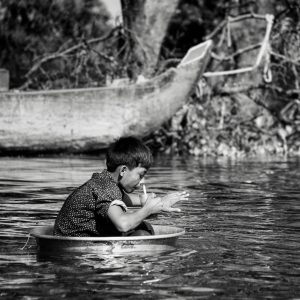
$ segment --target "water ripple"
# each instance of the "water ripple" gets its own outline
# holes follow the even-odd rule
[[[14,158],[0,158],[0,272],[0,294],[2,299],[43,299],[66,298],[75,299],[96,298],[120,299],[126,297],[134,299],[298,299],[300,294],[300,241],[299,237],[300,227],[300,163],[298,159],[280,160],[255,160],[235,161],[222,159],[214,161],[191,158],[179,158],[157,157],[154,166],[146,177],[148,190],[162,195],[170,191],[185,190],[190,193],[190,199],[178,205],[183,211],[175,214],[164,213],[150,219],[155,224],[180,226],[186,229],[186,234],[179,239],[177,249],[158,255],[126,255],[99,255],[87,253],[70,256],[43,257],[38,255],[34,239],[28,239],[28,231],[35,226],[52,224],[66,196],[77,186],[90,178],[91,173],[104,168],[104,158],[82,157]]]

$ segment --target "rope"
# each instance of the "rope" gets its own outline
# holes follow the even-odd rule
[[[228,17],[227,28],[227,45],[230,49],[232,45],[231,34],[231,26],[230,28],[231,19],[232,18]]]
[[[243,73],[250,72],[254,70],[260,65],[262,60],[265,55],[266,59],[266,62],[264,76],[264,80],[267,82],[271,82],[267,80],[272,80],[272,76],[271,71],[269,66],[270,62],[270,48],[269,41],[273,23],[274,17],[274,16],[270,14],[266,14],[265,17],[267,23],[265,35],[263,40],[261,43],[261,47],[259,52],[257,56],[255,64],[251,67],[247,67],[233,70],[223,71],[210,72],[206,72],[202,75],[205,77],[211,77],[229,75],[233,75]],[[229,17],[228,22],[232,22],[235,20]],[[228,31],[229,33],[229,28]]]
[[[272,74],[270,66],[271,49],[270,45],[268,45],[268,49],[266,53],[266,60],[263,73],[263,78],[266,83],[268,83],[272,82]]]

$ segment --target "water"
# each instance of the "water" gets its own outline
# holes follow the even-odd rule
[[[300,159],[237,161],[223,160],[213,161],[190,158],[157,158],[147,177],[147,190],[162,194],[168,191],[187,190],[190,194],[190,200],[180,204],[182,213],[164,214],[150,220],[155,224],[167,224],[186,228],[186,234],[178,239],[178,247],[171,252],[149,256],[130,256],[83,254],[57,258],[42,258],[36,255],[35,241],[31,238],[23,250],[30,229],[38,225],[46,225],[52,223],[65,198],[73,188],[90,178],[91,173],[104,167],[104,161],[95,157],[0,158],[0,299],[121,299],[127,297],[131,299],[300,299],[300,241],[299,237],[300,221]]]

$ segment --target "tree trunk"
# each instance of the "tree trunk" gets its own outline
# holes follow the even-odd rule
[[[140,73],[148,77],[154,74],[157,65],[160,48],[168,28],[169,22],[177,7],[179,0],[121,0],[123,19],[125,31],[129,44],[129,48],[131,52],[129,56],[131,67],[129,77],[135,79]]]

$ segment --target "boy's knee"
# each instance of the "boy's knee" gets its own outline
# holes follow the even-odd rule
[[[151,235],[151,233],[145,230],[144,230],[138,229],[140,230],[136,230],[129,234],[131,235],[128,236],[147,236]]]

